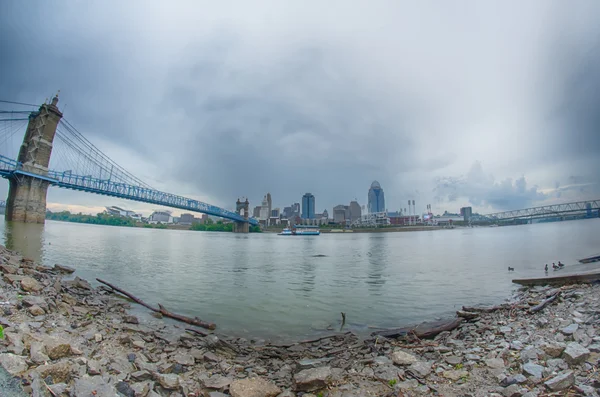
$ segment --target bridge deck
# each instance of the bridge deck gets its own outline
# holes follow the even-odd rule
[[[86,176],[76,175],[66,172],[48,171],[47,176],[29,172],[23,171],[15,160],[0,155],[0,176],[9,179],[23,175],[47,181],[52,185],[57,187],[103,195],[153,204],[216,216],[239,222],[248,222],[253,225],[258,225],[257,220],[252,218],[247,220],[237,213],[196,200],[148,188],[110,181]]]

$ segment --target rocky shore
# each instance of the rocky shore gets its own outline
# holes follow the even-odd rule
[[[105,287],[93,287],[86,281],[71,275],[72,269],[60,266],[44,267],[0,246],[0,323],[4,329],[0,347],[0,375],[8,373],[8,381],[0,382],[0,395],[68,396],[87,397],[94,396],[315,397],[406,396],[520,396],[577,395],[596,396],[600,383],[597,367],[600,356],[600,335],[597,331],[600,320],[600,285],[573,285],[558,289],[546,287],[520,290],[507,304],[487,310],[470,310],[457,328],[437,334],[433,339],[418,339],[410,332],[396,339],[379,336],[361,338],[351,333],[341,333],[303,342],[279,344],[228,337],[200,329],[190,331],[191,326],[161,319],[142,321],[128,312],[129,302]],[[548,304],[538,312],[531,310],[545,300]]]

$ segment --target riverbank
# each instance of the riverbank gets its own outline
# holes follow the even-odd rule
[[[521,290],[508,304],[475,313],[473,307],[461,316],[474,318],[457,323],[456,328],[433,335],[433,339],[415,339],[412,332],[398,331],[399,338],[376,336],[360,338],[351,333],[340,333],[307,341],[273,344],[266,341],[230,337],[159,318],[143,321],[128,313],[129,302],[105,287],[94,288],[85,280],[67,275],[70,268],[44,267],[0,246],[0,303],[4,312],[0,323],[5,329],[0,351],[0,364],[19,381],[5,387],[22,384],[26,393],[41,396],[127,396],[181,396],[240,397],[279,396],[328,397],[422,395],[458,396],[491,396],[582,395],[595,395],[600,380],[596,371],[600,349],[600,335],[596,333],[600,320],[600,286],[578,285],[560,289],[540,288]],[[541,310],[532,312],[539,302],[548,303]]]

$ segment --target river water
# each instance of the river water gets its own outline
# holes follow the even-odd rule
[[[341,312],[346,312],[348,328],[368,333],[375,327],[394,327],[448,315],[464,305],[501,303],[517,288],[510,282],[512,278],[544,275],[543,266],[559,260],[568,265],[575,265],[577,259],[600,252],[600,219],[585,220],[492,228],[488,227],[414,232],[323,234],[317,237],[286,237],[273,234],[240,234],[116,227],[47,221],[46,225],[36,225],[0,222],[0,229],[6,245],[48,265],[59,263],[77,268],[76,274],[91,281],[97,276],[117,285],[152,304],[162,303],[170,310],[216,323],[221,331],[227,334],[263,338],[299,338],[341,326]],[[507,266],[515,267],[515,272],[507,272]]]

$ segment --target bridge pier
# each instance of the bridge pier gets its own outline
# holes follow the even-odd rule
[[[233,233],[249,233],[249,228],[248,215],[249,203],[247,198],[243,202],[238,199],[236,203],[236,211],[239,215],[243,216],[246,220],[246,222],[237,222],[239,221],[234,222]]]
[[[24,140],[21,146],[17,160],[20,164],[18,170],[38,175],[47,176],[53,140],[55,135],[57,126],[62,116],[57,106],[59,97],[55,96],[50,104],[42,104],[38,111],[31,114]],[[44,223],[46,211],[46,198],[49,182],[42,179],[20,174],[14,174],[10,180],[8,197],[6,203],[5,220],[32,223]]]

